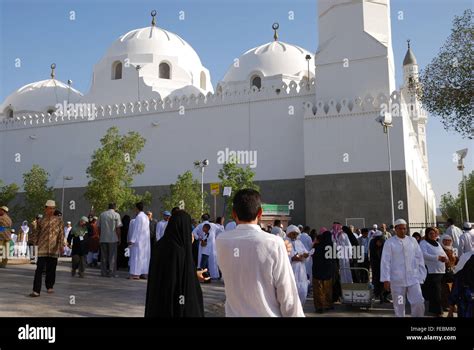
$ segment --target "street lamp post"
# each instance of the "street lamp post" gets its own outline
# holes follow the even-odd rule
[[[205,159],[201,161],[195,161],[194,164],[195,168],[199,168],[201,172],[201,216],[204,212],[204,168],[208,166],[209,164],[209,160],[207,159]]]
[[[65,181],[73,180],[73,177],[71,176],[63,176],[62,196],[61,207],[61,212],[64,218],[64,201],[65,185]]]
[[[389,170],[390,191],[391,205],[391,212],[392,224],[393,226],[395,221],[394,204],[393,186],[392,165],[391,157],[390,134],[390,127],[393,127],[392,121],[392,117],[390,113],[386,113],[380,116],[375,120],[382,125],[384,134],[385,132],[387,139],[388,162]]]
[[[464,172],[464,162],[463,160],[466,156],[468,152],[468,148],[464,149],[463,149],[456,152],[458,156],[458,164],[457,168],[462,172],[463,185],[464,197],[465,207],[466,221],[469,222],[469,213],[467,196],[466,183],[466,178]]]

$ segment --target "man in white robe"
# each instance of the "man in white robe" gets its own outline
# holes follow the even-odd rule
[[[204,248],[209,255],[208,264],[208,271],[210,275],[211,279],[215,280],[220,278],[216,249],[215,241],[217,235],[221,234],[222,230],[221,226],[214,223],[209,222],[210,217],[207,213],[202,216],[202,222],[191,232],[196,240],[200,240],[204,238],[206,234],[203,230],[204,224],[209,224],[210,228],[207,239],[207,244],[205,248],[199,243],[198,260],[198,266],[202,266],[201,265],[202,252]]]
[[[286,231],[287,238],[285,239],[292,245],[292,249],[289,257],[295,278],[296,286],[297,284],[298,294],[302,305],[304,305],[306,301],[308,290],[308,281],[306,269],[305,262],[309,257],[308,251],[302,242],[298,237],[300,235],[300,231],[298,227],[294,225],[289,225]]]
[[[147,278],[150,260],[150,225],[148,217],[143,211],[143,202],[136,203],[136,209],[137,215],[133,224],[129,229],[128,246],[130,250],[130,256],[129,265],[130,269],[129,274],[131,279]]]
[[[395,220],[395,229],[396,235],[385,242],[382,253],[380,281],[384,283],[384,287],[387,291],[391,290],[394,310],[397,317],[405,317],[405,312],[406,298],[410,302],[411,308],[411,313],[413,317],[420,317],[424,316],[425,307],[420,284],[424,282],[427,273],[422,252],[418,243],[413,237],[407,236],[407,225],[406,221],[402,219]]]
[[[472,228],[472,224],[466,221],[463,225],[463,233],[460,237],[459,239],[458,256],[460,257],[464,254],[470,252],[474,250],[474,231]]]
[[[310,228],[309,226],[305,226],[302,231],[298,238],[300,239],[303,244],[307,252],[310,252],[312,248],[313,244],[311,237],[309,235]],[[309,256],[305,261],[306,273],[308,276],[309,285],[313,284],[312,283],[312,256]]]
[[[219,262],[225,282],[225,292],[226,296],[225,311],[227,317],[304,317],[304,315],[291,265],[288,258],[288,253],[284,241],[280,238],[262,231],[258,223],[262,215],[260,194],[254,190],[239,190],[235,195],[233,201],[233,216],[239,225],[234,230],[221,233],[216,241]]]
[[[157,223],[156,230],[156,241],[159,241],[163,236],[168,223],[170,216],[171,218],[171,213],[168,211],[164,211],[163,214],[163,219]]]
[[[453,244],[452,244],[454,252],[456,256],[459,256],[459,242],[460,238],[463,233],[462,230],[454,225],[454,220],[450,218],[447,219],[447,224],[448,226],[446,230],[445,234],[451,236]]]
[[[67,239],[72,228],[72,225],[70,221],[68,221],[66,226],[64,228],[64,240],[65,244],[64,249],[64,256],[70,257],[71,255],[72,250],[67,245]]]

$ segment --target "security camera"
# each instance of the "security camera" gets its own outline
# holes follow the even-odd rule
[[[209,161],[210,160],[207,159],[203,160],[203,164],[204,166],[208,166],[209,165]]]

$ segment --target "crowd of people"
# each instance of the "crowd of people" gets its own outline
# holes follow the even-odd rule
[[[425,299],[429,315],[441,317],[446,310],[449,316],[472,317],[474,304],[474,231],[470,223],[464,223],[462,230],[455,226],[452,219],[448,219],[448,225],[442,236],[438,227],[427,227],[422,234],[416,232],[410,236],[407,221],[397,219],[392,226],[374,224],[371,229],[346,226],[334,221],[330,230],[325,227],[318,229],[290,223],[285,229],[281,221],[275,220],[272,225],[261,225],[262,211],[260,193],[249,189],[236,192],[233,201],[232,220],[225,225],[223,216],[211,221],[209,214],[203,214],[199,223],[178,207],[163,212],[161,221],[156,220],[151,211],[145,212],[143,202],[136,203],[133,218],[127,215],[120,217],[113,202],[97,217],[93,215],[83,216],[74,226],[70,221],[64,225],[61,213],[52,199],[45,203],[44,214],[38,215],[33,222],[23,221],[17,235],[13,229],[7,206],[0,207],[0,242],[3,250],[18,256],[33,257],[29,252],[34,246],[36,266],[31,297],[39,297],[42,289],[42,275],[46,274],[45,283],[47,293],[54,293],[58,256],[71,256],[71,276],[85,277],[86,268],[100,267],[101,276],[116,278],[118,268],[128,269],[128,278],[132,280],[148,280],[145,317],[175,317],[204,316],[201,284],[223,279],[226,298],[225,308],[226,316],[304,316],[303,310],[307,297],[312,295],[316,312],[323,313],[334,308],[334,304],[344,301],[342,286],[352,283],[367,284],[381,303],[392,303],[395,315],[401,317],[405,316],[406,303],[410,303],[412,316],[425,316]],[[6,265],[8,256],[3,253],[0,267]]]

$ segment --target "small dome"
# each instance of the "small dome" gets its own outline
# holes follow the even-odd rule
[[[224,76],[223,81],[227,83],[230,82],[245,81],[250,79],[252,75],[259,74],[263,77],[267,77],[282,74],[292,76],[306,76],[308,69],[308,63],[305,56],[309,55],[310,59],[309,65],[310,75],[313,76],[315,71],[314,64],[314,55],[308,51],[298,46],[275,40],[275,41],[267,43],[249,50],[239,57],[238,64],[233,64]]]
[[[34,82],[26,85],[20,88],[7,97],[0,108],[0,113],[6,117],[11,116],[10,113],[37,113],[46,113],[56,111],[55,105],[59,104],[70,103],[76,103],[80,101],[82,97],[82,93],[71,87],[56,79],[48,79],[42,81]]]

